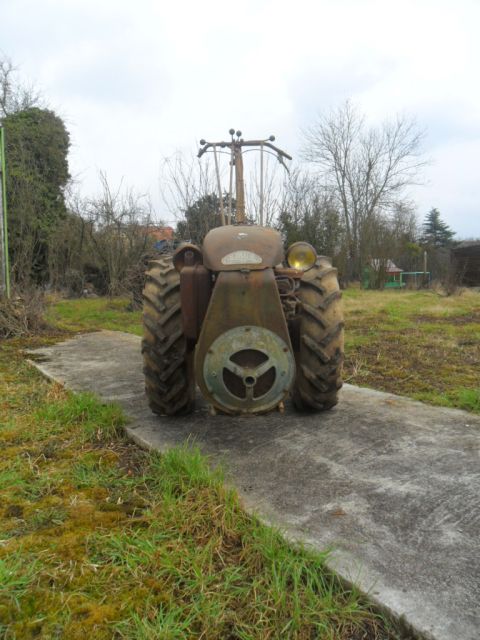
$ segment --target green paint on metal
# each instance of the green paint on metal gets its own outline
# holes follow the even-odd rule
[[[248,325],[233,328],[220,335],[210,346],[204,360],[203,371],[205,384],[215,400],[229,411],[244,413],[265,412],[277,406],[285,397],[293,383],[295,375],[295,361],[287,344],[280,336],[264,327]],[[236,391],[229,387],[224,378],[225,368],[237,379]],[[265,388],[262,384],[262,377],[272,370],[274,374]],[[241,364],[234,358],[241,354],[245,356]],[[262,361],[256,360],[259,354]]]
[[[7,205],[6,184],[6,167],[5,150],[4,129],[0,124],[0,161],[1,183],[1,188],[2,196],[0,204],[3,216],[1,221],[2,227],[2,241],[3,245],[2,249],[3,253],[3,272],[5,292],[7,298],[10,298],[10,267],[9,262],[8,239]]]

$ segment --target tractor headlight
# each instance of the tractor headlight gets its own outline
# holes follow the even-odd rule
[[[299,270],[306,271],[314,266],[317,258],[316,250],[309,244],[305,242],[297,242],[292,244],[287,251],[286,258],[288,265],[292,268]]]

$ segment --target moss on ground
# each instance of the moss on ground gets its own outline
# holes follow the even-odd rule
[[[264,526],[244,512],[235,491],[225,488],[220,470],[210,471],[206,460],[193,448],[176,449],[164,455],[142,451],[122,438],[124,418],[119,408],[101,403],[90,394],[70,394],[57,384],[50,384],[25,362],[19,348],[34,345],[35,341],[3,343],[0,352],[0,468],[0,637],[5,640],[111,638],[134,640],[165,638],[251,639],[282,638],[345,640],[393,638],[382,620],[354,589],[344,588],[325,566],[326,557],[287,543],[278,531]]]

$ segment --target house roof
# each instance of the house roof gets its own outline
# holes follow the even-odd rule
[[[165,227],[159,226],[152,226],[145,228],[148,235],[157,241],[166,240],[173,240],[174,231],[172,227],[166,226]]]
[[[473,250],[477,249],[480,250],[480,240],[469,240],[467,241],[463,241],[453,248],[452,251],[453,253],[460,252],[465,249]]]
[[[376,258],[370,260],[371,265],[375,270],[379,270],[383,266],[385,269],[386,273],[402,273],[404,269],[397,267],[393,261],[389,259],[385,260]]]

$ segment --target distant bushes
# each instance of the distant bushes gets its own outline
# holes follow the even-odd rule
[[[37,333],[45,329],[47,325],[44,318],[45,302],[43,294],[37,290],[32,289],[20,296],[18,295],[14,296],[10,299],[4,298],[0,298],[0,338],[11,338],[29,335]]]

